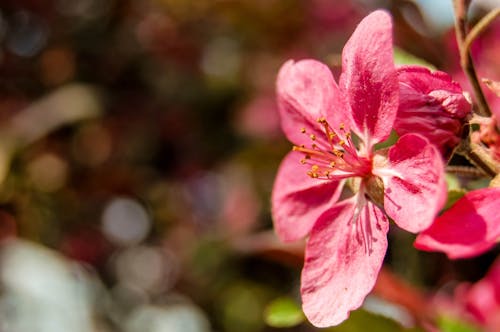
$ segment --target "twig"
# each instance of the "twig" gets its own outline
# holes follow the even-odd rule
[[[455,28],[457,43],[459,48],[461,64],[462,68],[466,74],[472,86],[474,95],[475,95],[478,107],[477,112],[483,116],[490,116],[491,112],[478,80],[474,65],[470,53],[470,45],[475,37],[471,37],[470,43],[466,45],[466,38],[468,37],[466,29],[467,13],[468,7],[470,3],[470,0],[454,0],[455,20]],[[478,27],[478,30],[483,29],[486,27]]]
[[[498,17],[500,16],[500,8],[496,8],[483,17],[479,22],[475,24],[473,28],[470,30],[465,39],[464,44],[465,49],[469,50],[474,40],[487,29],[490,24]]]

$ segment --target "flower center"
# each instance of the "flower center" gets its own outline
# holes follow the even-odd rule
[[[364,177],[371,174],[371,161],[367,158],[359,155],[357,148],[352,139],[350,131],[346,130],[345,125],[341,123],[337,129],[331,127],[325,118],[320,118],[316,121],[321,125],[324,136],[318,137],[314,134],[309,134],[304,127],[300,132],[308,136],[312,143],[309,148],[304,145],[293,147],[293,151],[297,151],[303,153],[304,157],[300,160],[301,164],[309,165],[310,167],[306,174],[312,178],[323,179],[342,179],[357,176]]]

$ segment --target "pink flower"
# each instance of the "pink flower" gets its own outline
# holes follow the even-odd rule
[[[491,187],[472,191],[467,193],[448,210],[438,217],[432,226],[420,233],[417,237],[415,243],[415,247],[422,250],[445,252],[450,259],[473,257],[486,251],[496,244],[500,235],[500,215],[497,210],[500,205],[500,188]]]
[[[434,296],[431,304],[438,315],[452,317],[460,321],[466,322],[481,331],[495,332],[500,330],[500,258],[497,258],[484,278],[472,284],[467,282],[461,283],[455,288],[452,298],[447,293],[441,292]]]
[[[342,55],[342,72],[338,86],[328,67],[314,60],[288,61],[280,70],[277,82],[277,92],[282,128],[288,139],[296,145],[282,162],[275,181],[272,198],[272,210],[276,232],[283,241],[294,241],[309,234],[306,247],[301,289],[304,312],[312,323],[320,327],[335,325],[346,319],[350,311],[359,307],[373,287],[387,248],[388,215],[403,229],[413,232],[418,232],[428,227],[443,204],[446,195],[443,166],[439,151],[422,136],[415,134],[404,135],[389,150],[376,150],[374,145],[385,140],[390,134],[398,110],[398,77],[393,63],[392,44],[392,24],[390,16],[382,11],[376,11],[363,19],[345,46]],[[352,197],[338,201],[346,182],[353,193]]]
[[[497,259],[493,264],[485,277],[474,284],[464,292],[465,310],[472,315],[478,323],[484,327],[486,331],[500,331],[500,259]]]
[[[471,110],[471,105],[464,96],[459,84],[452,81],[449,75],[440,71],[431,72],[428,68],[417,66],[403,66],[398,69],[400,92],[400,102],[397,116],[394,127],[398,134],[415,133],[421,134],[438,147],[445,156],[449,155],[458,144],[462,133],[462,129]]]

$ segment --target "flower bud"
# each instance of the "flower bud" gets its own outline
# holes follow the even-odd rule
[[[449,75],[440,71],[431,72],[428,68],[417,66],[402,66],[398,70],[400,93],[400,101],[397,118],[394,125],[396,131],[400,136],[409,133],[417,133],[425,137],[438,148],[445,157],[449,156],[460,141],[463,126],[468,115],[471,111],[471,103],[468,101],[458,83],[452,81]]]

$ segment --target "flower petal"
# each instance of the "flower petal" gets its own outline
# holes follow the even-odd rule
[[[451,259],[471,257],[478,255],[490,249],[498,240],[500,236],[500,215],[498,208],[500,205],[500,188],[484,188],[467,193],[448,210],[438,217],[431,227],[419,234],[415,242],[415,247],[422,250],[445,252]]]
[[[314,179],[306,175],[308,168],[300,163],[301,154],[297,152],[290,152],[283,160],[279,169],[276,177],[272,194],[272,212],[274,223],[274,227],[281,240],[286,241],[293,241],[301,238],[307,235],[320,215],[326,210],[334,205],[338,198],[342,189],[342,182]]]
[[[500,318],[498,314],[500,311],[500,259],[496,259],[485,277],[475,283],[469,288],[468,288],[463,297],[465,297],[465,304],[467,311],[473,315],[483,326],[487,326],[491,328],[487,331],[497,331],[500,326]]]
[[[399,89],[397,74],[393,61],[392,24],[391,17],[384,11],[378,10],[365,17],[358,26],[344,48],[342,55],[342,74],[340,78],[340,89],[346,96],[352,110],[352,128],[362,138],[369,149],[376,143],[383,141],[389,136],[397,113]]]
[[[387,247],[388,220],[382,212],[370,202],[359,205],[354,198],[341,202],[321,216],[312,230],[306,247],[304,267],[302,271],[301,291],[304,311],[310,322],[319,327],[325,327],[339,324],[349,316],[349,312],[360,307],[366,295],[370,292],[374,285],[385,255]],[[354,217],[358,207],[358,218]]]
[[[345,107],[337,85],[330,70],[326,65],[314,60],[303,60],[296,62],[290,60],[282,66],[278,75],[277,84],[277,93],[278,103],[281,119],[282,129],[289,140],[296,145],[310,143],[309,136],[301,132],[302,128],[306,129],[308,134],[313,134],[318,137],[317,145],[326,142],[326,137],[324,133],[323,128],[317,121],[320,118],[326,118],[335,122],[331,117],[331,113]]]
[[[444,175],[444,166],[439,152],[435,146],[429,143],[427,139],[417,134],[407,134],[402,136],[394,146],[388,151],[388,164],[382,169],[374,168],[374,173],[382,178],[384,185],[384,208],[387,214],[402,228],[410,232],[419,232],[429,227],[445,202],[447,193]]]

